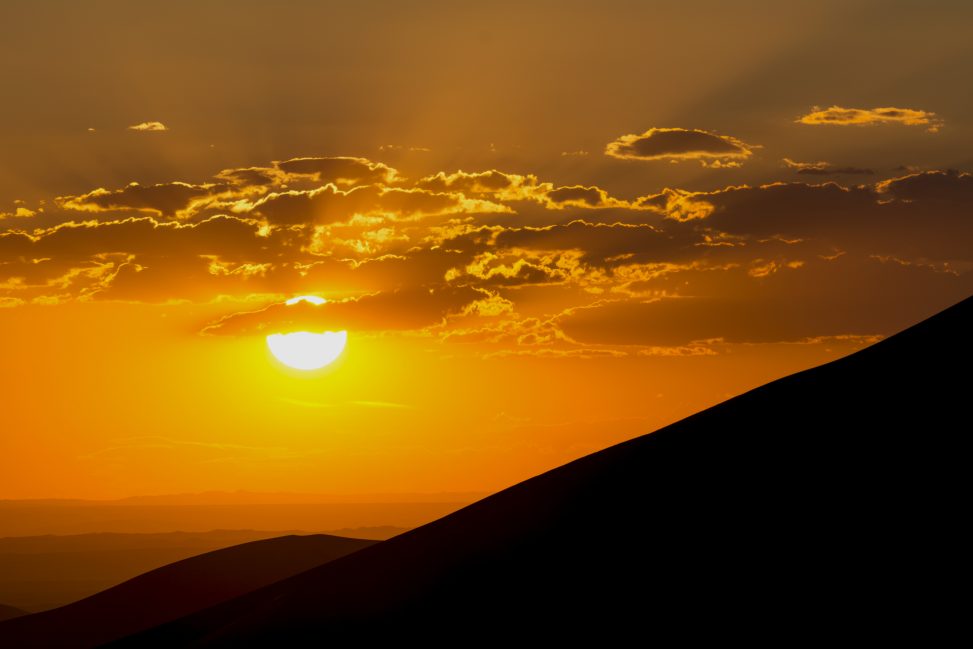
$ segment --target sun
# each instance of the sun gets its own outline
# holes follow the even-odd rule
[[[344,350],[347,342],[347,331],[333,331],[317,332],[299,331],[288,333],[275,333],[265,337],[268,347],[275,358],[286,366],[300,370],[308,371],[322,368],[334,362]],[[286,301],[287,306],[305,302],[319,306],[327,301],[316,296],[299,296]]]

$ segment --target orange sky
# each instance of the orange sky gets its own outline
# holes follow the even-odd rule
[[[844,355],[960,300],[973,290],[972,98],[961,81],[973,62],[969,6],[829,2],[800,5],[700,3],[358,3],[353,7],[313,3],[9,3],[0,8],[9,36],[0,46],[0,67],[11,99],[0,106],[0,389],[0,498],[107,497],[212,490],[351,492],[493,491],[581,455],[658,427],[767,380]],[[268,332],[347,330],[349,344],[337,363],[317,372],[290,371],[271,358],[263,341]],[[283,304],[298,294],[325,297],[327,304]]]

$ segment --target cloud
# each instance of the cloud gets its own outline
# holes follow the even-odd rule
[[[161,122],[157,121],[148,121],[126,127],[130,130],[144,132],[161,132],[169,130],[167,126]]]
[[[582,344],[684,346],[718,339],[726,343],[796,342],[822,336],[891,334],[912,322],[968,295],[973,288],[972,279],[863,256],[844,256],[831,262],[819,259],[758,278],[752,277],[743,266],[702,277],[691,293],[646,300],[607,300],[566,311],[555,322],[568,338]]]
[[[258,291],[251,280],[270,269],[292,245],[286,232],[263,235],[259,224],[235,217],[217,216],[198,223],[188,224],[157,221],[150,217],[128,218],[120,221],[67,223],[32,233],[13,231],[0,233],[0,285],[12,294],[41,299],[117,299],[150,302],[163,302],[175,299],[207,301],[221,294]]]
[[[913,126],[927,126],[927,132],[938,132],[945,122],[934,113],[927,111],[903,108],[885,107],[869,109],[845,108],[836,105],[825,109],[815,106],[809,113],[799,117],[796,121],[801,124],[814,125],[863,126],[881,124],[899,124]]]
[[[531,201],[550,209],[560,210],[567,208],[606,209],[610,208],[639,209],[630,202],[611,197],[605,189],[594,186],[573,185],[556,187],[553,183],[539,181],[535,175],[510,174],[494,170],[483,172],[458,172],[447,174],[443,172],[420,179],[416,187],[438,192],[457,191],[475,195],[489,195],[492,200],[503,201]]]
[[[477,343],[479,353],[563,356],[686,355],[725,351],[710,338],[737,342],[792,341],[848,334],[878,335],[973,291],[973,219],[973,176],[955,171],[922,171],[869,184],[786,182],[730,186],[702,191],[673,187],[623,199],[594,184],[559,185],[532,174],[497,170],[443,171],[410,180],[387,165],[358,157],[300,157],[260,166],[224,169],[209,180],[101,188],[44,202],[0,223],[0,305],[15,308],[25,304],[101,300],[227,303],[227,315],[207,328],[209,333],[258,335],[283,326],[406,334],[434,342]],[[321,308],[281,306],[285,296],[317,294],[330,300]],[[792,168],[812,174],[844,172],[834,164],[786,161]]]
[[[816,241],[843,249],[867,250],[876,253],[944,260],[973,260],[973,248],[968,244],[973,238],[973,220],[968,217],[970,206],[973,202],[973,175],[957,172],[936,171],[914,174],[869,185],[845,187],[833,182],[819,184],[791,183],[772,183],[755,187],[737,186],[711,192],[695,192],[682,195],[682,201],[705,206],[705,216],[693,222],[700,227],[751,240],[775,237]]]
[[[797,162],[784,157],[783,162],[788,168],[794,169],[797,174],[806,175],[874,175],[873,169],[848,166],[842,167],[833,165],[827,162]]]
[[[373,162],[364,158],[336,156],[338,157],[311,157],[295,158],[275,163],[276,168],[290,175],[308,176],[321,183],[333,183],[339,185],[351,185],[394,182],[397,177],[397,171],[380,162]]]
[[[597,208],[608,207],[628,207],[628,203],[614,199],[603,189],[592,186],[575,185],[560,187],[548,191],[545,195],[550,207],[557,209],[562,209],[568,207]]]
[[[198,223],[188,224],[158,221],[150,217],[133,217],[118,221],[102,222],[65,223],[48,229],[32,233],[14,231],[0,233],[0,256],[11,255],[33,258],[58,257],[85,258],[110,253],[180,255],[184,256],[210,254],[234,258],[254,258],[264,256],[271,239],[261,236],[259,224],[233,216],[217,216]]]
[[[497,203],[480,199],[468,199],[464,194],[457,192],[435,192],[417,188],[384,187],[377,185],[367,185],[343,190],[332,183],[312,190],[292,190],[271,193],[250,204],[240,203],[236,211],[262,217],[274,224],[331,224],[347,221],[354,216],[391,215],[404,219],[446,214],[461,213],[510,212],[509,208]]]
[[[228,335],[261,334],[296,331],[370,331],[419,329],[440,323],[450,315],[471,315],[465,309],[476,309],[473,305],[495,297],[491,292],[467,287],[441,287],[435,288],[415,287],[378,293],[317,305],[304,301],[292,304],[276,303],[257,311],[231,314],[207,326],[203,333]]]
[[[642,197],[636,202],[637,206],[661,211],[669,219],[680,222],[685,222],[703,219],[709,216],[715,209],[712,203],[705,199],[706,193],[702,192],[691,192],[679,189],[665,188],[659,193]]]
[[[63,209],[84,212],[104,212],[129,210],[143,212],[158,216],[179,217],[181,212],[189,210],[198,199],[217,195],[227,187],[210,184],[195,185],[181,182],[162,183],[144,186],[134,182],[121,189],[111,190],[99,188],[78,196],[64,196],[55,199],[57,205]]]
[[[592,223],[582,220],[576,220],[565,224],[537,227],[510,228],[497,232],[494,241],[496,246],[509,248],[547,250],[578,250],[586,261],[602,264],[608,259],[629,253],[642,259],[664,260],[670,258],[691,241],[681,237],[687,232],[672,233],[649,224],[605,223]],[[693,234],[689,234],[690,239],[696,240]]]
[[[273,185],[284,185],[287,181],[286,174],[276,167],[246,167],[226,169],[221,171],[214,177],[219,180],[241,188],[252,187],[261,187]]]
[[[392,144],[385,144],[378,147],[380,151],[401,152],[420,152],[422,153],[431,152],[431,148],[420,146],[411,146]]]
[[[883,199],[888,198],[904,202],[935,203],[943,203],[962,205],[973,201],[973,175],[952,170],[913,173],[902,177],[889,179],[876,184],[875,189]],[[971,219],[961,217],[960,220],[967,222]]]
[[[13,212],[0,212],[0,220],[11,218],[28,218],[36,216],[37,212],[21,205],[19,205],[14,208]]]
[[[667,128],[652,128],[638,135],[634,134],[623,135],[606,146],[605,153],[610,157],[632,160],[663,160],[673,162],[695,160],[708,167],[733,167],[738,166],[752,155],[754,145],[749,145],[736,138],[697,129]]]
[[[551,188],[551,184],[542,184],[535,175],[505,173],[495,169],[481,172],[469,172],[459,171],[452,173],[440,172],[420,179],[416,184],[417,188],[438,192],[457,191],[469,194],[489,194],[500,200],[532,200],[539,194]]]

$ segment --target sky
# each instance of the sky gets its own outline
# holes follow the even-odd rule
[[[965,80],[973,66],[973,5],[961,2],[286,2],[11,2],[0,4],[0,72],[6,101],[0,102],[0,498],[98,498],[235,489],[340,494],[492,491],[678,419],[767,381],[846,355],[939,311],[973,293],[973,97]],[[348,344],[336,362],[315,372],[287,368],[269,353],[268,334],[346,330]]]

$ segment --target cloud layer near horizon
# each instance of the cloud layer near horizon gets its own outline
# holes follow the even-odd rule
[[[733,186],[703,192],[671,188],[640,196],[618,197],[595,185],[559,186],[533,175],[499,171],[441,172],[409,180],[389,165],[357,157],[293,158],[263,167],[227,169],[200,183],[175,182],[95,189],[0,219],[0,305],[53,304],[70,301],[205,302],[216,300],[263,302],[263,307],[232,312],[205,327],[206,334],[248,335],[298,329],[400,332],[507,353],[568,354],[709,353],[721,343],[794,342],[829,336],[886,334],[906,325],[918,315],[963,298],[973,290],[973,175],[933,170],[856,186],[796,182]],[[751,155],[741,142],[700,131],[681,131],[676,140],[655,143],[656,128],[617,147],[638,157],[697,156],[708,146],[707,160],[731,162]],[[786,161],[800,174],[861,174],[870,170]],[[304,293],[325,296],[326,305],[283,305],[288,297]]]

